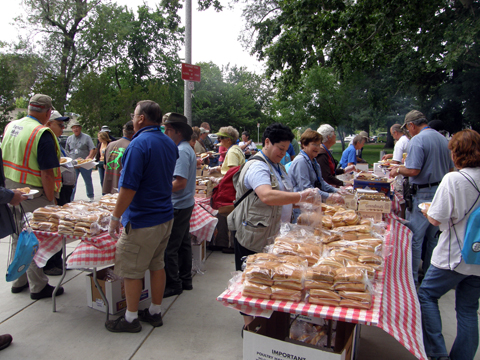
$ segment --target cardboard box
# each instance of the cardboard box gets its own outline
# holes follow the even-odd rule
[[[358,200],[358,211],[363,212],[391,213],[392,202],[391,201],[377,200]]]
[[[324,360],[350,360],[354,359],[356,341],[358,340],[357,325],[348,323],[337,322],[337,331],[333,351],[325,351],[315,346],[289,339],[288,337],[290,314],[284,313],[274,312],[270,319],[258,317],[249,325],[250,330],[243,333],[243,360],[290,359],[315,360],[321,359]]]
[[[207,255],[206,245],[206,241],[204,241],[200,244],[192,244],[192,258],[193,264],[192,268],[197,269],[201,271],[205,271],[205,263]]]
[[[357,163],[356,165],[356,169],[362,171],[368,171],[368,163]]]
[[[390,187],[390,183],[389,183],[385,181],[363,180],[354,180],[354,184],[353,185],[354,189],[360,188],[363,189],[367,188],[378,191],[383,193],[387,196],[389,197],[391,196]]]
[[[114,281],[113,282],[105,281],[108,269],[113,269],[113,266],[97,271],[97,279],[99,284],[102,289],[109,304],[109,314],[113,315],[125,309],[126,309],[126,300],[125,296],[124,283],[123,279]],[[96,287],[93,281],[93,274],[86,275],[87,305],[92,308],[104,312],[106,311],[106,307],[98,289]],[[147,308],[150,304],[151,300],[150,271],[147,269],[143,282],[142,292],[139,305],[139,309]]]
[[[370,218],[374,219],[374,222],[377,223],[382,221],[383,219],[383,213],[379,212],[366,212],[358,211],[359,215],[363,217],[361,218],[365,218],[370,219]]]

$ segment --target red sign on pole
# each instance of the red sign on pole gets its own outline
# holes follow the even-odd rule
[[[191,65],[191,64],[182,63],[182,79],[185,80],[189,81],[200,82],[201,80],[201,70],[200,66]]]

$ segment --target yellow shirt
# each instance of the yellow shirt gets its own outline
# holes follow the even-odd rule
[[[221,169],[221,174],[224,176],[231,166],[232,167],[243,165],[245,162],[245,157],[243,152],[239,146],[238,145],[234,145],[232,146],[231,146],[226,155],[223,163]]]

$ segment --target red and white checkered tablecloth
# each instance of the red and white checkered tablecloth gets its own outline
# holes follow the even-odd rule
[[[243,297],[239,290],[226,290],[216,299],[224,305],[254,316],[269,316],[272,311],[279,311],[342,321],[376,326],[383,329],[397,340],[408,350],[419,359],[427,360],[424,350],[421,323],[420,308],[411,272],[411,253],[410,246],[412,238],[412,232],[393,217],[386,215],[390,231],[386,238],[386,248],[391,248],[391,254],[386,258],[383,272],[379,274],[376,287],[377,293],[373,298],[373,307],[369,310],[365,310],[341,307],[321,306],[302,302],[298,303],[283,301],[249,298]]]
[[[62,241],[63,235],[56,233],[40,231],[33,230],[39,242],[39,248],[37,252],[34,257],[34,261],[39,268],[43,268],[49,259],[62,248]]]
[[[395,215],[400,216],[401,216],[402,212],[401,205],[405,203],[405,201],[402,194],[395,192],[392,201],[392,211]]]
[[[190,233],[197,237],[198,244],[204,241],[210,241],[212,237],[216,227],[218,220],[215,216],[218,211],[210,207],[209,203],[210,199],[203,199],[195,198],[196,202],[192,214],[190,221]]]
[[[90,238],[84,239],[75,249],[69,257],[67,261],[67,267],[71,269],[74,268],[88,268],[106,266],[111,265],[115,263],[115,259],[116,241],[112,239],[108,233],[103,233],[103,234]]]

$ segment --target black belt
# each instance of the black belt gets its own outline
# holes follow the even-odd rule
[[[432,183],[417,185],[419,184],[414,184],[412,185],[418,189],[420,189],[430,187],[436,186],[440,184],[440,182],[434,182],[436,183]]]

